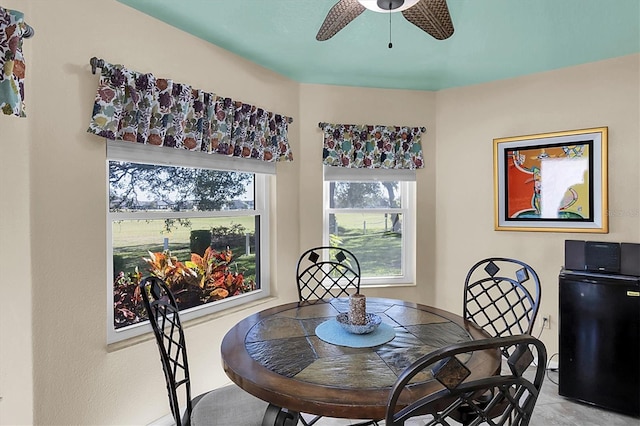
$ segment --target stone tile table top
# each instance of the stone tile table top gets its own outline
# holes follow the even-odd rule
[[[379,298],[367,298],[367,313],[374,313],[382,317],[382,322],[395,330],[395,338],[381,345],[361,348],[329,344],[315,335],[316,327],[326,321],[333,320],[339,313],[348,312],[350,301],[346,298],[337,298],[328,302],[300,306],[296,303],[281,305],[250,316],[236,324],[224,337],[221,350],[225,372],[237,384],[250,393],[277,406],[300,412],[332,417],[359,419],[383,418],[390,389],[402,371],[421,356],[447,345],[489,336],[475,325],[450,312],[427,306],[399,300]],[[477,352],[462,360],[474,375],[492,374],[500,368],[500,354]],[[428,374],[417,378],[411,389],[412,393],[428,394],[442,386]]]

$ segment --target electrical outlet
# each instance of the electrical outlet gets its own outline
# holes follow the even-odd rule
[[[551,317],[549,314],[542,316],[543,323],[542,327],[546,329],[551,329]]]

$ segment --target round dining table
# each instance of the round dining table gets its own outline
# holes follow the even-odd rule
[[[276,407],[284,408],[290,412],[353,419],[384,419],[390,390],[402,371],[423,355],[452,344],[491,337],[476,325],[451,312],[411,302],[384,298],[366,298],[366,311],[381,318],[381,326],[369,335],[354,335],[338,330],[337,315],[349,312],[349,298],[336,298],[329,301],[310,304],[288,303],[261,311],[242,320],[228,331],[222,341],[221,351],[224,370],[231,380],[244,390]],[[461,360],[471,372],[471,378],[495,374],[500,370],[500,354],[496,352],[477,351]],[[405,397],[408,401],[443,388],[429,373],[418,377]]]

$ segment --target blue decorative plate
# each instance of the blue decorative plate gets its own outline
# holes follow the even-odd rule
[[[371,313],[365,313],[367,322],[363,325],[357,325],[349,323],[348,318],[348,313],[341,313],[336,317],[336,321],[348,332],[354,334],[367,334],[373,332],[381,323],[381,317],[375,314]]]

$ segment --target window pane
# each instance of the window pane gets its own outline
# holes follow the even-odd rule
[[[329,186],[330,208],[397,208],[401,206],[401,195],[399,182],[330,182]]]
[[[176,167],[114,161],[109,161],[109,208],[111,212],[124,211],[209,211],[232,210],[250,210],[254,208],[254,174],[182,167]]]
[[[140,301],[135,295],[135,288],[140,276],[155,275],[165,280],[170,286],[182,310],[255,290],[260,287],[258,267],[259,259],[256,255],[256,243],[259,239],[258,231],[259,216],[234,217],[142,220],[120,220],[112,222],[112,234],[114,285],[114,327],[119,328],[145,320],[146,315]],[[207,247],[212,248],[206,255]]]
[[[353,213],[329,214],[330,234],[330,241],[331,245],[343,247],[352,251],[359,261],[362,272],[362,277],[386,277],[399,276],[403,275],[402,264],[402,215],[393,213],[371,213],[367,214]]]

